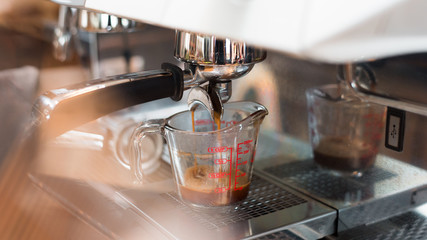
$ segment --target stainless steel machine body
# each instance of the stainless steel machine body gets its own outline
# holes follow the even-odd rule
[[[217,58],[212,41],[219,42],[211,35],[190,33],[180,29],[174,36],[175,29],[149,26],[156,31],[146,31],[146,37],[168,36],[168,43],[189,48],[175,48],[175,56],[186,63],[184,81],[211,81],[222,83],[237,77],[242,77],[234,83],[231,99],[227,85],[223,96],[231,101],[243,99],[261,102],[269,109],[270,115],[263,125],[255,162],[255,180],[248,199],[231,214],[200,214],[187,209],[176,197],[171,181],[169,165],[165,164],[152,175],[152,179],[141,188],[121,182],[107,183],[74,173],[65,178],[57,173],[53,174],[41,167],[31,173],[31,178],[40,187],[85,221],[112,239],[131,239],[142,235],[162,239],[198,239],[202,236],[207,238],[254,239],[357,239],[360,235],[380,237],[395,234],[409,238],[414,235],[401,233],[407,231],[407,224],[396,224],[409,216],[419,223],[420,229],[424,229],[427,216],[422,210],[427,201],[427,152],[426,147],[427,119],[425,115],[427,84],[425,71],[427,56],[421,47],[416,47],[417,55],[410,51],[390,51],[390,55],[400,54],[394,58],[385,53],[381,59],[360,59],[352,65],[348,65],[349,56],[330,55],[331,62],[296,59],[295,54],[303,52],[299,56],[324,60],[330,56],[320,57],[317,51],[285,51],[286,46],[275,45],[272,39],[259,41],[260,46],[272,47],[266,58],[264,53],[248,48],[240,41],[222,40],[223,50],[227,52],[226,44],[236,45],[239,52],[229,52],[228,58]],[[308,88],[347,79],[351,73],[349,84],[362,94],[375,97],[376,101],[391,107],[406,110],[403,152],[399,152],[383,147],[374,167],[361,178],[343,178],[326,174],[314,164],[308,140],[306,101],[304,92]],[[142,105],[131,108],[133,118],[141,120],[151,113]],[[54,141],[41,151],[41,158],[54,158],[58,146]],[[171,57],[162,51],[163,57],[155,56],[158,52],[142,53],[145,60],[152,65],[156,58],[160,62]],[[99,121],[90,123],[97,129],[113,129]],[[250,37],[242,30],[241,35],[253,44],[257,37]],[[207,51],[192,51],[200,43]],[[169,26],[167,20],[160,19],[158,24]],[[90,153],[99,158],[109,153]],[[80,148],[71,148],[65,151],[87,151]],[[144,42],[144,30],[139,35]],[[224,32],[234,35],[227,27]],[[219,33],[214,26],[211,33]],[[249,58],[241,58],[243,51]],[[104,137],[109,134],[96,132]],[[134,19],[133,11],[128,16]],[[107,171],[100,174],[114,174]],[[101,10],[110,6],[106,4]],[[164,105],[158,107],[169,109]],[[74,157],[68,156],[70,162]]]

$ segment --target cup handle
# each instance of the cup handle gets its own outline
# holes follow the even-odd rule
[[[141,148],[142,140],[143,139],[150,134],[159,134],[163,136],[165,121],[165,119],[154,119],[156,120],[151,120],[141,123],[134,131],[131,137],[130,146],[129,144],[130,150],[130,164],[131,170],[135,175],[138,182],[142,182],[144,174],[141,168],[142,154]],[[160,147],[162,146],[157,146]]]

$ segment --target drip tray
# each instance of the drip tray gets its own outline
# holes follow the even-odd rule
[[[264,177],[254,174],[253,179],[248,197],[228,213],[194,211],[178,199],[172,179],[164,181],[151,183],[139,189],[120,189],[104,184],[86,181],[79,181],[43,175],[32,174],[31,179],[43,190],[58,200],[73,213],[102,232],[112,239],[134,239],[130,236],[150,235],[150,239],[172,238],[177,239],[230,239],[259,238],[274,233],[279,234],[283,237],[287,236],[291,239],[317,239],[335,233],[336,211],[293,190],[283,185],[273,183]]]
[[[122,191],[121,193],[134,203],[140,213],[152,219],[162,230],[179,239],[238,239],[255,237],[286,229],[303,238],[319,238],[333,233],[335,229],[334,222],[336,218],[335,211],[287,188],[273,183],[259,176],[254,175],[250,190],[247,198],[228,213],[194,211],[189,207],[181,202],[174,191],[156,194],[150,196],[145,193],[143,197],[140,191]]]
[[[256,176],[254,176],[250,191],[246,199],[227,214],[215,213],[206,213],[194,211],[189,207],[181,202],[175,192],[170,192],[165,194],[161,194],[161,196],[169,201],[169,203],[180,209],[194,220],[202,225],[207,229],[219,230],[223,227],[243,221],[245,221],[269,214],[285,209],[307,203],[307,200],[297,196],[276,185],[270,184],[266,181]]]
[[[427,204],[413,210],[373,224],[359,227],[342,232],[336,236],[328,237],[332,240],[362,240],[366,239],[381,240],[393,240],[397,239],[401,240],[426,239],[427,233],[427,215],[426,217]]]
[[[427,233],[427,205],[420,206],[412,211],[407,212],[373,224],[360,226],[349,230],[344,231],[336,235],[327,236],[323,239],[334,240],[364,240],[368,239],[373,240],[397,240],[395,239],[403,240],[426,239]],[[281,231],[257,238],[257,240],[270,240],[274,239],[287,240],[301,240],[303,239],[287,230]]]
[[[372,223],[388,218],[409,210],[427,201],[427,171],[385,156],[378,156],[375,166],[358,178],[336,176],[317,166],[312,159],[300,160],[287,160],[286,157],[270,160],[276,164],[269,164],[269,159],[265,161],[266,167],[256,166],[263,173],[273,178],[277,181],[285,184],[300,192],[305,194],[337,210],[338,212],[338,221],[337,232]]]

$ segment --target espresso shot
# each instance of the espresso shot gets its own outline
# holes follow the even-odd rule
[[[381,142],[384,130],[385,116],[385,107],[365,101],[356,95],[345,85],[337,83],[313,88],[306,91],[308,110],[308,124],[310,135],[310,139],[313,152],[314,161],[323,169],[329,170],[333,175],[361,177],[365,171],[369,169],[374,165],[378,152],[378,148]]]
[[[211,176],[214,171],[211,166],[202,165],[200,166],[195,166],[186,170],[184,178],[185,185],[178,185],[178,190],[183,200],[193,204],[207,206],[227,206],[239,202],[247,197],[249,190],[250,183],[246,174],[238,170],[234,175],[233,172],[223,172],[221,178],[213,179]],[[235,175],[242,176],[237,178]]]
[[[363,142],[359,140],[354,140],[344,137],[327,137],[319,141],[319,145],[313,149],[314,160],[316,163],[323,167],[334,170],[351,173],[357,171],[370,169],[369,168],[374,164],[377,153],[377,149],[369,144]]]

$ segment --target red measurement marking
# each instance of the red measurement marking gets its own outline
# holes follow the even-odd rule
[[[243,165],[247,164],[247,161],[243,161],[245,162],[236,162],[236,166]],[[238,158],[237,161],[242,159],[240,158]]]
[[[217,124],[213,121],[208,119],[200,119],[195,121],[195,125],[199,126],[200,125],[208,125]],[[221,125],[225,125],[226,127],[234,125],[239,122],[233,120],[231,121],[221,121]]]
[[[253,140],[249,140],[242,142],[237,145],[237,152],[238,156],[240,153],[241,155],[249,153],[252,147],[251,142],[252,144]],[[243,148],[244,147],[245,149],[242,153],[241,151]],[[242,144],[243,146],[242,148],[241,146]]]
[[[250,152],[253,148],[252,144],[253,140],[251,139],[240,143],[237,145],[236,160],[235,180],[234,187],[235,190],[240,190],[244,188],[242,187],[237,187],[238,184],[237,179],[246,175],[246,173],[244,172],[240,172],[242,173],[238,174],[239,168],[238,170],[237,166],[242,165],[244,165],[248,163],[248,161],[246,160],[242,162],[239,161],[243,158],[241,158],[240,155],[244,155],[250,153]]]
[[[247,140],[243,142],[242,142],[237,145],[236,165],[237,166],[247,164],[247,161],[241,162],[238,161],[242,159],[238,156],[240,155],[243,155],[249,153],[252,148],[251,142],[252,144],[253,140]],[[247,148],[243,151],[240,151],[244,149],[242,148]],[[242,144],[244,146],[242,147],[241,146]],[[236,170],[237,172],[237,169]]]
[[[226,164],[227,162],[231,162],[231,160],[229,159],[215,159],[214,162],[216,164]]]
[[[227,147],[223,146],[225,147],[209,147],[208,150],[209,153],[214,153],[225,152],[229,149],[232,149]]]
[[[204,119],[199,119],[201,120],[197,120],[195,121],[195,125],[205,125],[212,124],[213,121],[212,120]]]
[[[211,173],[209,174],[209,178],[223,178],[227,176],[228,175],[230,174],[226,172],[219,172],[217,173]]]

